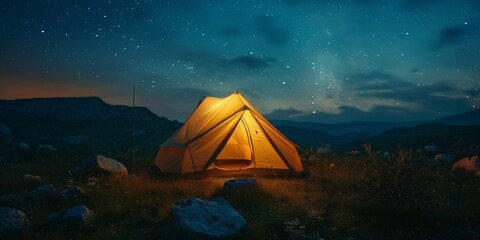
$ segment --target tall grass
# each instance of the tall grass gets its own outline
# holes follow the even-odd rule
[[[101,176],[79,179],[70,179],[69,170],[87,154],[81,151],[75,157],[62,156],[34,161],[23,161],[6,165],[0,169],[0,205],[20,209],[26,212],[32,222],[21,237],[27,239],[202,239],[198,236],[183,232],[177,226],[171,212],[171,206],[176,200],[193,197],[202,198],[225,197],[245,218],[248,226],[235,238],[242,239],[342,239],[350,236],[360,239],[385,239],[474,238],[480,234],[477,227],[480,220],[480,183],[476,177],[462,173],[451,173],[448,165],[432,165],[422,163],[423,156],[418,156],[410,150],[399,149],[390,157],[377,156],[370,145],[364,145],[364,155],[353,156],[309,149],[302,151],[301,156],[306,173],[303,177],[255,177],[258,184],[236,191],[223,190],[223,184],[230,177],[194,176],[156,176],[145,170],[144,166],[153,160],[153,156],[138,154],[133,176],[122,178]],[[75,233],[46,228],[45,219],[48,214],[83,203],[97,215],[93,225]],[[74,184],[86,190],[86,194],[76,199],[62,200],[54,196],[41,202],[33,202],[25,197],[25,193],[37,186],[46,183],[53,184],[58,190],[67,184]],[[27,182],[22,179],[24,173],[39,175],[44,179],[40,182]],[[126,163],[128,159],[125,152],[119,151],[112,156]]]

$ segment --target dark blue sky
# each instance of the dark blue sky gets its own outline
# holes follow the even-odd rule
[[[112,104],[130,104],[133,84],[137,89],[137,104],[146,106],[159,115],[184,122],[203,95],[223,97],[238,89],[262,113],[270,118],[325,122],[341,122],[355,120],[385,121],[426,120],[479,108],[480,102],[480,0],[401,0],[393,1],[371,0],[317,1],[312,0],[218,1],[183,0],[169,1],[20,1],[0,2],[0,98],[6,99],[57,96],[99,96]]]

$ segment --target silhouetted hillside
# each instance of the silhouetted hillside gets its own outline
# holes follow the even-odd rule
[[[361,149],[361,145],[365,142],[371,143],[376,149],[389,150],[395,150],[399,145],[403,148],[419,149],[426,145],[432,144],[444,149],[448,149],[453,145],[460,141],[466,146],[478,146],[480,137],[480,125],[455,126],[433,122],[429,123],[421,124],[408,128],[397,128],[389,130],[377,136],[369,138],[364,141],[355,141],[343,146],[343,149]]]
[[[340,138],[327,133],[322,131],[302,128],[291,126],[279,126],[276,128],[282,132],[282,133],[296,144],[302,147],[317,147],[323,144],[337,144],[345,142]]]
[[[112,149],[130,147],[132,138],[132,107],[107,104],[97,97],[79,97],[75,98],[47,98],[12,100],[0,100],[0,122],[4,129],[8,129],[8,137],[5,133],[2,139],[12,142],[24,142],[30,145],[47,144],[69,148],[79,145],[86,144],[93,145],[97,148],[105,148]],[[135,117],[134,139],[136,148],[152,149],[157,147],[182,125],[176,121],[171,121],[163,117],[159,117],[144,107],[135,107],[134,113]]]
[[[131,121],[132,117],[132,108],[128,106],[118,105],[111,105],[106,103],[98,97],[74,97],[72,98],[41,98],[13,100],[0,100],[0,115],[7,114],[16,114],[24,117],[35,118],[53,118],[61,121],[77,123],[88,121],[94,121],[113,120],[120,121],[127,120]],[[160,126],[164,124],[169,124],[172,122],[163,117],[159,117],[144,107],[135,107],[135,122],[146,122]]]
[[[471,110],[471,111],[455,115],[445,117],[438,120],[436,122],[449,125],[480,125],[480,110]]]
[[[389,129],[392,129],[398,127],[406,127],[413,126],[420,123],[418,122],[378,122],[358,121],[342,123],[334,124],[330,124],[310,122],[297,122],[285,120],[270,120],[270,122],[276,126],[293,126],[299,128],[319,130],[333,135],[342,135],[350,137],[355,137],[357,132],[363,136],[368,136],[377,135]]]

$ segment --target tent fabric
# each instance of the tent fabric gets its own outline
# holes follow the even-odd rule
[[[155,159],[154,163],[161,171],[182,174],[187,173],[204,172],[209,169],[234,170],[257,169],[277,169],[288,170],[295,173],[302,172],[303,168],[294,143],[288,139],[272,125],[259,113],[253,107],[239,92],[235,92],[229,96],[224,98],[205,97],[180,129],[161,145]]]

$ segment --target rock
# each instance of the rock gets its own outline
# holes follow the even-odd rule
[[[0,239],[11,239],[16,237],[22,229],[24,229],[28,224],[28,220],[24,212],[15,209],[4,207],[0,207]]]
[[[45,184],[38,187],[27,193],[27,197],[28,197],[35,201],[39,201],[44,200],[55,195],[56,191],[56,190],[53,185],[49,184]]]
[[[89,226],[93,221],[96,215],[84,205],[80,205],[71,208],[65,209],[47,216],[47,225],[53,228],[74,229],[80,229]]]
[[[480,172],[480,166],[479,155],[475,156],[473,156],[464,158],[458,161],[453,165],[451,170],[458,170],[460,169],[472,172],[474,172],[476,175],[479,170]]]
[[[39,152],[48,153],[53,153],[57,151],[57,149],[51,145],[39,145],[38,150]]]
[[[93,155],[84,160],[78,165],[74,168],[73,172],[72,172],[74,176],[78,177],[88,175],[112,175],[127,176],[128,172],[127,168],[121,163],[113,159],[111,159],[101,155]]]
[[[61,190],[58,195],[61,198],[59,199],[77,198],[86,193],[85,190],[82,189],[76,186],[67,186]]]
[[[350,152],[350,155],[355,156],[361,155],[359,154],[362,152],[354,150]]]
[[[34,182],[40,182],[42,181],[41,177],[40,177],[36,175],[25,174],[24,173],[23,178],[25,181]]]
[[[386,151],[387,152],[383,152],[383,157],[387,158],[391,156],[390,152]]]
[[[452,163],[454,160],[454,156],[452,154],[448,154],[442,153],[440,154],[436,154],[433,160],[435,161],[433,162],[444,163]]]
[[[435,153],[441,150],[440,149],[440,148],[434,145],[425,145],[423,150],[428,153]]]
[[[256,183],[256,182],[254,178],[248,178],[246,179],[234,179],[224,182],[224,189],[240,189],[245,188]]]
[[[246,224],[245,219],[236,211],[232,207],[224,198],[218,197],[210,200],[202,200],[197,198],[178,200],[172,207],[173,214],[177,222],[184,231],[190,231],[202,235],[219,238],[231,236],[237,234]]]
[[[27,143],[23,142],[22,142],[18,145],[20,146],[18,146],[21,151],[31,151],[32,149]]]

